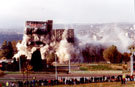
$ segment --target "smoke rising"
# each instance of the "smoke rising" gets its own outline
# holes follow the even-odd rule
[[[58,45],[58,48],[56,49],[56,53],[59,59],[60,64],[61,63],[66,62],[70,59],[72,61],[82,61],[82,58],[77,55],[81,55],[78,53],[80,53],[80,49],[76,49],[78,48],[74,45],[72,44],[74,43],[69,43],[67,40],[68,35],[67,37],[68,33],[67,35],[68,31],[68,30],[65,29],[65,30],[62,36],[62,39]]]
[[[120,28],[119,28],[115,25],[113,26],[109,29],[108,30],[106,29],[108,31],[105,31],[105,29],[101,32],[98,33],[98,35],[102,35],[103,38],[100,40],[98,41],[102,44],[103,44],[107,45],[105,46],[116,45],[119,51],[123,53],[124,52],[128,51],[128,47],[133,44],[133,40],[127,36],[126,37],[126,32]]]
[[[104,49],[112,45],[118,46],[117,47],[120,52],[127,52],[128,50],[128,46],[132,45],[133,43],[133,39],[129,38],[128,33],[116,25],[114,24],[112,25],[104,26],[99,29],[95,30],[86,31],[84,34],[84,35],[79,34],[77,29],[75,29],[75,42],[73,43],[69,43],[67,40],[68,35],[67,37],[68,30],[66,28],[62,35],[62,39],[60,42],[56,42],[56,37],[52,33],[51,38],[47,32],[45,35],[39,35],[35,33],[31,35],[26,35],[28,34],[24,33],[23,40],[17,44],[18,53],[14,55],[15,58],[19,58],[22,54],[23,55],[27,56],[27,59],[31,59],[33,52],[37,50],[38,49],[40,49],[40,51],[42,59],[46,59],[48,62],[50,59],[50,57],[47,57],[51,54],[56,54],[58,58],[58,62],[61,63],[67,62],[69,59],[73,62],[84,62],[93,61],[97,62],[100,60],[98,59],[103,60],[103,55],[102,53]],[[43,44],[30,45],[29,47],[29,44],[32,44],[31,41],[34,41]],[[38,31],[38,29],[35,29],[34,32]],[[72,28],[74,28],[73,26]],[[55,58],[54,56],[53,58]],[[53,60],[52,62],[54,62]],[[26,30],[25,31],[26,33]],[[96,60],[93,60],[94,59]]]
[[[82,35],[78,34],[79,31],[76,30],[77,34],[76,32],[75,34],[79,41],[77,42],[79,42],[79,46],[83,48],[84,48],[84,45],[85,47],[87,43],[88,44],[101,45],[105,47],[109,47],[109,46],[113,45],[117,46],[118,50],[123,53],[123,52],[127,52],[128,51],[128,47],[133,44],[133,39],[128,36],[128,32],[123,29],[119,27],[115,24],[111,24],[113,25],[108,25],[104,26],[99,29],[96,30],[98,31],[92,32],[93,30],[86,34]]]
[[[24,34],[22,42],[19,42],[17,45],[17,47],[18,53],[14,55],[15,58],[19,58],[22,55],[24,55],[28,58],[26,59],[31,59],[33,52],[34,52],[38,49],[40,49],[40,51],[42,59],[46,59],[48,61],[50,60],[48,56],[50,56],[50,54],[54,54],[53,53],[57,55],[58,59],[59,64],[60,63],[67,62],[70,58],[72,61],[72,58],[75,58],[76,52],[75,54],[75,49],[73,44],[68,42],[67,39],[67,30],[66,30],[63,32],[62,39],[60,42],[56,42],[55,39],[56,38],[53,34],[51,39],[51,41],[49,36],[48,34],[44,35],[39,35],[35,33],[31,35],[27,35],[27,33],[25,33]],[[44,44],[35,44],[33,45],[34,42],[39,42]],[[39,31],[37,30],[39,29],[34,29],[34,30],[33,32]],[[26,30],[24,31],[26,32]]]

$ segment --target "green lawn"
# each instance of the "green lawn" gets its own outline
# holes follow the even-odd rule
[[[80,70],[83,71],[91,71],[104,70],[124,70],[122,68],[122,64],[80,64]]]

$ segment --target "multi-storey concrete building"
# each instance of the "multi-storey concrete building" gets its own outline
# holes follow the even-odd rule
[[[61,41],[63,37],[62,36],[65,30],[66,29],[57,29],[53,30],[54,32],[55,38],[56,36],[56,41],[59,42]],[[67,32],[67,41],[71,43],[74,43],[74,29],[68,29]]]
[[[29,38],[27,39],[29,39],[27,43],[27,46],[35,46],[44,45],[49,43],[53,40],[55,39],[58,43],[61,39],[62,41],[62,35],[65,29],[56,29],[54,30],[52,29],[53,25],[53,21],[51,20],[47,20],[49,21],[44,22],[46,21],[27,21],[26,24],[26,29],[25,34],[28,35]],[[69,42],[73,43],[74,41],[74,30],[72,29],[68,29],[67,35],[67,39],[68,41]]]

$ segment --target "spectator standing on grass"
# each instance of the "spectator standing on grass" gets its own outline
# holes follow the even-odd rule
[[[122,76],[122,84],[125,84],[126,79],[126,75],[124,73]]]
[[[33,77],[33,87],[37,86],[36,85],[36,77]]]
[[[0,87],[2,87],[2,83],[0,83]]]
[[[11,84],[11,87],[15,87],[15,83],[13,81]]]
[[[135,81],[135,76],[133,76],[133,81]]]
[[[130,81],[133,81],[133,75],[130,76]]]
[[[6,87],[9,87],[9,82],[7,80],[6,85]]]
[[[51,84],[51,80],[48,80],[48,84],[50,85]]]
[[[67,83],[67,79],[64,80],[65,86]]]

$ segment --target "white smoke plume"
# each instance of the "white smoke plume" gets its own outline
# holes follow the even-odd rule
[[[69,31],[66,30],[63,32],[62,39],[59,44],[57,50],[56,48],[56,53],[59,59],[59,62],[62,63],[67,61],[72,57],[71,54],[74,50],[74,48],[72,44],[70,43],[68,43],[67,38],[67,32]]]
[[[45,45],[44,47],[40,48],[41,55],[42,59],[45,59],[45,54],[48,50],[49,49],[49,45]]]
[[[112,45],[113,45],[117,46],[118,50],[123,53],[124,52],[128,52],[128,47],[132,45],[133,43],[133,38],[129,38],[128,33],[128,32],[122,29],[115,24],[111,24],[113,25],[107,25],[103,27],[102,27],[95,32],[89,31],[89,33],[83,35],[79,35],[78,32],[75,32],[75,34],[79,41],[79,46],[83,48],[84,46],[85,48],[85,45],[89,43],[92,44],[99,45],[101,44],[103,46],[108,47]]]
[[[29,38],[26,34],[25,36],[24,34],[22,42],[18,42],[16,46],[18,51],[18,53],[13,56],[16,58],[18,58],[22,55],[26,55],[28,59],[31,58],[31,49],[28,49],[26,43],[27,45],[27,42]]]
[[[115,25],[114,26],[107,30],[107,29],[102,32],[99,32],[98,35],[102,35],[103,38],[100,40],[99,39],[99,43],[103,44],[107,46],[114,45],[116,45],[119,51],[123,53],[123,52],[127,52],[128,51],[128,47],[132,45],[133,44],[133,40],[127,36],[126,35],[127,32],[126,32],[120,28]]]
[[[45,59],[45,55],[46,51],[48,51],[50,46],[46,43],[49,43],[47,41],[49,40],[45,40],[46,38],[44,37],[48,35],[42,36],[44,35],[39,36],[38,34],[28,35],[25,33],[24,32],[23,40],[21,42],[17,43],[16,48],[17,46],[18,53],[13,56],[16,58],[18,58],[22,55],[24,55],[28,58],[26,59],[31,59],[32,55],[32,53],[38,49],[40,49],[42,59]],[[27,45],[32,43],[31,42],[32,36],[33,38],[34,36],[33,41],[40,41],[44,43],[45,44],[47,44],[45,46],[41,45],[36,46],[38,45],[34,46],[29,46]],[[53,43],[52,42],[51,46],[55,45]],[[26,33],[26,28],[25,31]],[[37,30],[36,28],[35,30]]]
[[[107,26],[103,27],[96,32],[89,33],[92,31],[86,32],[84,32],[84,35],[80,35],[76,32],[77,30],[75,29],[75,43],[69,43],[67,40],[67,34],[68,30],[65,29],[64,33],[63,31],[62,39],[60,42],[56,42],[54,39],[52,40],[49,39],[49,35],[40,35],[34,34],[31,36],[24,34],[22,42],[17,44],[18,53],[14,55],[15,58],[19,58],[22,54],[23,55],[27,56],[27,59],[31,59],[32,54],[36,49],[40,49],[42,59],[47,59],[46,56],[49,53],[53,53],[57,55],[59,63],[63,63],[68,61],[69,59],[75,61],[81,61],[81,63],[84,59],[83,54],[82,56],[82,51],[88,48],[88,52],[93,56],[94,55],[98,55],[98,53],[102,51],[103,47],[107,47],[112,45],[116,45],[119,51],[124,52],[125,52],[128,50],[128,46],[130,46],[133,42],[133,40],[132,39],[128,37],[128,33],[122,29],[118,27],[116,26],[118,25],[115,25],[111,26]],[[46,45],[42,45],[31,47],[32,46],[27,46],[27,44],[30,44],[30,40],[32,39],[33,36],[34,41],[40,41]],[[101,52],[99,56],[101,56],[102,53]],[[88,34],[85,34],[86,33]],[[91,47],[92,46],[94,47]]]
[[[66,30],[63,32],[62,39],[60,42],[56,42],[54,39],[53,41],[49,40],[48,35],[37,35],[39,34],[28,35],[24,33],[23,39],[22,42],[17,44],[17,47],[18,53],[14,55],[15,58],[19,58],[22,55],[24,55],[28,58],[26,59],[31,59],[33,52],[37,50],[38,49],[40,49],[40,51],[42,59],[50,60],[46,57],[46,56],[50,54],[55,53],[57,55],[59,63],[62,63],[68,61],[70,59],[72,59],[72,56],[75,50],[75,49],[72,43],[68,43],[67,38],[67,31],[69,30]],[[40,41],[46,45],[41,45],[29,46],[26,44],[31,44],[32,38],[33,37],[35,38],[33,38],[34,40],[32,41]]]

